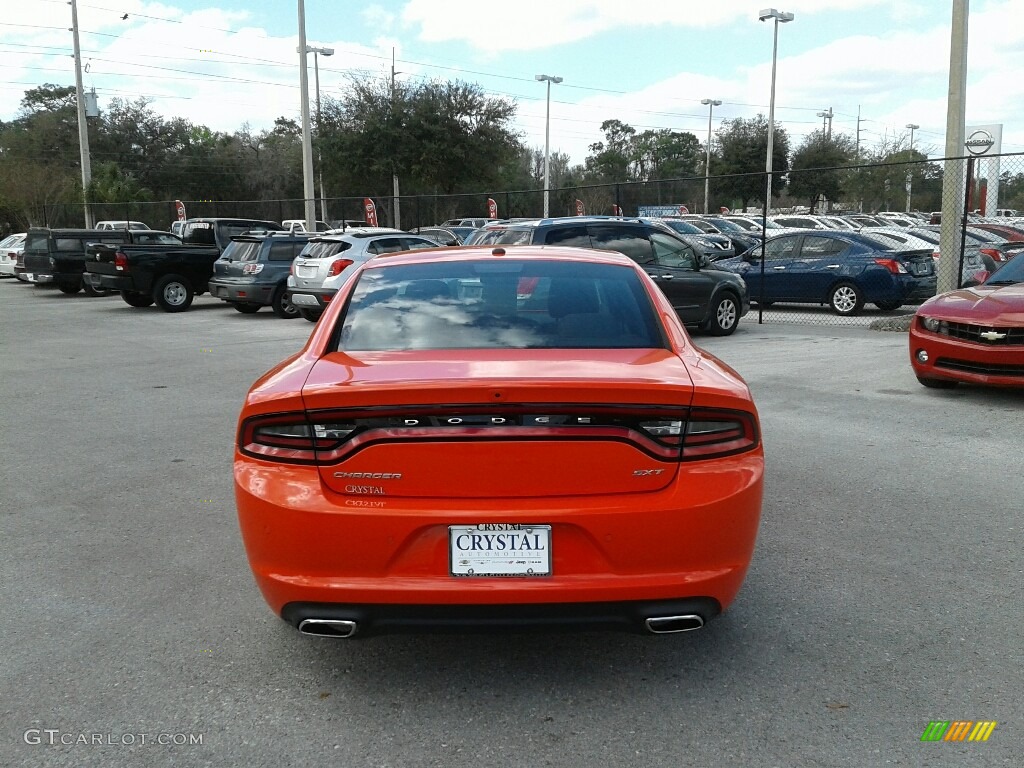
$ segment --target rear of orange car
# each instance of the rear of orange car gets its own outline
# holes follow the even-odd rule
[[[272,609],[303,632],[337,637],[366,636],[381,632],[544,628],[557,626],[673,632],[699,628],[733,601],[750,563],[761,510],[763,458],[757,415],[746,386],[733,370],[693,347],[665,299],[642,271],[615,254],[552,248],[468,249],[377,258],[350,279],[303,351],[254,384],[240,418],[235,460],[236,495],[242,532],[255,579]]]

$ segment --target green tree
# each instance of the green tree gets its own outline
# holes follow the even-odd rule
[[[723,127],[716,132],[717,157],[713,157],[712,172],[713,191],[716,198],[740,203],[741,210],[750,200],[764,200],[766,187],[765,168],[768,140],[768,120],[762,113],[753,118],[747,119],[740,118],[724,121]],[[772,195],[777,198],[785,186],[785,175],[789,169],[789,138],[785,128],[776,124],[773,135],[773,162]]]
[[[513,102],[487,96],[479,86],[460,82],[398,83],[393,90],[388,80],[353,78],[347,96],[340,100],[325,100],[322,109],[320,138],[324,161],[324,173],[332,188],[348,190],[348,194],[390,196],[392,172],[400,175],[403,195],[437,191],[448,194],[491,187],[521,162],[522,145],[511,125],[516,110]]]
[[[821,130],[809,134],[799,148],[793,153],[792,166],[789,176],[788,194],[796,198],[808,200],[811,214],[815,213],[819,200],[837,201],[841,199],[843,188],[842,180],[849,175],[842,168],[852,161],[856,152],[855,140],[842,134],[829,137]]]

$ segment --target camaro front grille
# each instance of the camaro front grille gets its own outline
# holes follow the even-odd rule
[[[936,368],[986,375],[1011,376],[1017,376],[1024,377],[1024,365],[983,363],[945,358],[939,358],[935,364]]]
[[[996,327],[954,322],[948,322],[940,330],[941,334],[945,329],[945,335],[956,338],[983,344],[1000,345],[1024,345],[1024,327]]]

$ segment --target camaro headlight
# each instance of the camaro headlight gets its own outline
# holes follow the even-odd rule
[[[924,328],[932,332],[938,332],[940,326],[940,322],[938,319],[930,317],[922,317],[922,323]]]

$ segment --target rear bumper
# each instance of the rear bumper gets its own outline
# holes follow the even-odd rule
[[[289,291],[290,299],[293,305],[299,308],[325,309],[328,305],[330,301],[337,292],[335,289],[311,289],[291,288]]]
[[[432,615],[441,624],[492,617],[479,606],[535,606],[541,620],[554,605],[589,604],[600,617],[607,612],[595,603],[643,603],[711,598],[722,611],[732,602],[743,581],[753,553],[761,511],[764,455],[760,448],[745,454],[684,465],[678,478],[663,490],[647,493],[544,498],[490,499],[456,499],[370,498],[332,492],[323,485],[317,467],[283,466],[235,453],[235,493],[241,529],[253,575],[269,606],[281,616],[292,603],[335,607],[339,613],[364,609],[400,625],[405,608],[382,610],[380,606],[429,606],[422,614],[412,611],[408,621],[427,621]],[[551,524],[552,575],[537,577],[458,577],[450,575],[448,526],[487,523]],[[513,607],[527,625],[530,610]]]
[[[937,287],[937,278],[934,276],[921,278],[906,276],[901,276],[900,282],[901,296],[893,298],[900,298],[906,302],[918,302],[923,301],[935,295]]]
[[[211,296],[230,302],[258,304],[266,307],[272,303],[274,293],[278,284],[264,284],[236,282],[215,279],[211,279],[208,283],[208,289]]]
[[[83,276],[83,281],[88,285],[96,289],[133,292],[137,291],[132,277],[128,276],[122,276],[108,275],[86,272]]]
[[[648,633],[647,619],[670,616],[698,616],[704,624],[721,613],[721,606],[714,598],[696,597],[675,600],[493,605],[339,604],[290,602],[281,610],[281,617],[297,629],[304,621],[312,619],[352,622],[355,628],[351,636],[359,638],[391,633],[492,633],[570,631],[620,631]]]
[[[911,327],[909,349],[912,367],[917,377],[1003,387],[1024,388],[1024,347],[981,344],[921,330],[916,317]],[[916,356],[920,349],[928,353],[928,361],[922,364]]]

